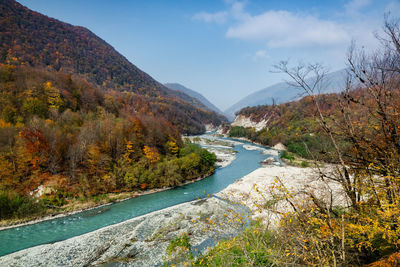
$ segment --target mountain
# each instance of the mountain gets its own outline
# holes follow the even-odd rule
[[[258,91],[247,96],[230,107],[224,112],[229,119],[233,120],[235,116],[235,113],[245,107],[255,106],[262,105],[268,105],[273,103],[273,100],[277,104],[293,101],[301,98],[302,91],[295,87],[289,85],[285,82],[281,82],[268,87],[264,89]],[[326,83],[323,87],[327,89],[320,93],[329,93],[340,92],[344,87],[346,75],[346,69],[341,70],[329,73],[326,76]],[[311,81],[314,78],[310,78]]]
[[[146,90],[163,91],[162,86],[145,73],[132,64],[111,46],[87,29],[82,27],[74,26],[40,14],[29,9],[12,0],[2,0],[0,7],[0,41],[2,45],[0,49],[0,61],[16,61],[34,66],[52,66],[55,70],[70,73],[84,74],[91,80],[100,85],[107,87],[137,91]]]
[[[182,85],[178,83],[165,83],[164,85],[168,88],[172,90],[174,90],[185,93],[185,94],[190,96],[198,100],[206,107],[211,110],[216,112],[217,113],[222,114],[224,113],[220,110],[206,98],[202,95],[201,94]]]
[[[99,86],[105,91],[110,89],[129,92],[144,96],[152,106],[168,106],[160,115],[167,117],[173,123],[179,126],[181,131],[188,133],[185,129],[192,129],[196,133],[204,132],[204,124],[218,125],[225,119],[215,113],[211,112],[196,104],[197,100],[183,93],[168,89],[131,63],[111,46],[86,28],[68,24],[32,11],[13,0],[0,0],[0,63],[19,66],[24,65],[42,68],[49,68],[56,71],[72,75],[81,75]],[[182,121],[190,125],[181,126]]]

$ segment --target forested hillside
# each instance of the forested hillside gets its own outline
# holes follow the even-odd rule
[[[52,66],[55,70],[70,73],[87,74],[88,78],[98,84],[117,89],[129,90],[151,95],[167,94],[160,85],[148,75],[137,68],[108,44],[87,29],[67,24],[32,11],[13,0],[2,0],[0,7],[0,35],[1,45],[0,52],[2,61],[16,61],[34,66]]]
[[[332,148],[330,142],[322,132],[318,124],[315,120],[317,112],[311,96],[307,96],[298,101],[277,105],[248,107],[241,110],[236,114],[250,118],[253,122],[267,121],[264,128],[257,132],[254,128],[245,128],[240,126],[232,127],[229,133],[230,137],[245,137],[253,141],[269,146],[273,146],[278,143],[282,143],[287,147],[289,151],[306,158],[319,157],[327,159],[328,153]],[[337,99],[337,94],[318,95],[321,100],[321,109],[324,114],[328,116],[337,114],[340,109]]]
[[[29,10],[13,0],[2,0],[0,6],[0,218],[14,218],[40,214],[49,208],[53,211],[72,201],[92,199],[100,194],[126,192],[180,185],[184,182],[211,174],[214,170],[215,156],[195,145],[182,143],[181,134],[195,134],[204,132],[206,124],[218,125],[226,119],[200,105],[196,105],[196,100],[182,93],[168,89],[137,68],[105,42],[85,28],[70,25]]]
[[[248,106],[268,105],[279,104],[299,100],[305,94],[297,86],[283,82],[269,86],[263,89],[255,92],[245,97],[224,111],[226,115],[233,117],[235,113]],[[322,91],[318,93],[336,93],[342,91],[345,85],[346,81],[347,70],[343,69],[338,71],[327,73],[324,83],[321,87]],[[316,77],[309,77],[307,82],[312,82]]]
[[[136,67],[120,54],[111,46],[91,32],[86,28],[70,25],[29,10],[13,0],[3,0],[0,4],[0,63],[15,65],[27,65],[42,68],[46,68],[71,75],[76,74],[82,75],[90,81],[100,86],[102,90],[112,89],[130,92],[143,96],[152,108],[159,109],[167,114],[172,123],[176,124],[183,133],[199,133],[204,131],[203,124],[219,125],[225,118],[211,111],[200,105],[196,105],[197,101],[191,97],[180,92],[170,90]]]
[[[23,66],[0,65],[0,196],[1,218],[25,216],[39,211],[46,207],[60,206],[77,197],[85,198],[105,193],[147,189],[179,185],[186,181],[212,173],[214,169],[215,156],[196,146],[183,143],[178,128],[173,125],[167,115],[174,116],[174,110],[168,111],[169,105],[161,99],[155,107],[146,97],[129,92],[121,92],[114,90],[104,91],[98,86],[82,78],[78,78],[58,72]],[[38,202],[31,199],[40,186],[47,188]]]

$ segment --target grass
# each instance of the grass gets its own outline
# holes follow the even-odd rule
[[[316,164],[321,164],[321,162],[316,162],[302,158],[303,157],[300,157],[294,153],[286,151],[282,151],[281,154],[281,159],[285,160],[284,161],[290,165],[299,167],[304,168],[310,167],[312,164],[313,166]]]
[[[253,225],[247,229],[240,235],[230,239],[218,242],[216,246],[210,249],[208,253],[200,256],[193,262],[193,266],[274,266],[273,256],[275,252],[274,249],[274,241],[275,237],[272,232],[265,229],[258,223],[253,223]]]
[[[176,238],[170,241],[169,246],[168,244],[167,251],[168,255],[170,255],[173,253],[179,251],[177,250],[190,251],[191,248],[190,241],[188,234],[185,233],[181,236]]]

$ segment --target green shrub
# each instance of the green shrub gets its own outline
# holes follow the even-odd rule
[[[287,147],[288,151],[300,156],[306,158],[308,154],[306,148],[302,142],[298,142],[292,141],[291,142],[287,144]]]
[[[64,192],[60,191],[55,191],[57,192],[53,192],[50,194],[46,194],[42,196],[42,200],[44,204],[50,206],[54,206],[58,207],[62,206],[67,203],[66,202],[65,199],[67,198],[68,194]]]
[[[47,104],[43,101],[37,98],[33,97],[28,97],[30,98],[25,99],[21,108],[23,112],[27,115],[36,115],[42,118],[44,118],[46,117],[48,113],[48,109]]]
[[[142,184],[146,184],[146,188],[163,187],[171,187],[178,186],[187,181],[208,174],[213,171],[216,158],[215,154],[209,152],[196,144],[190,143],[186,143],[184,147],[180,149],[178,158],[174,156],[164,157],[163,159],[151,166],[147,166],[146,160],[139,161],[129,166],[124,175],[124,180],[127,186],[132,189],[138,189]]]
[[[248,135],[247,130],[247,129],[241,126],[233,126],[229,132],[229,137],[246,137]]]
[[[293,155],[289,154],[290,153],[286,151],[282,151],[281,156],[281,158],[283,158],[291,161],[295,159]]]
[[[268,266],[274,266],[277,264],[273,261],[274,257],[274,244],[276,244],[274,235],[269,231],[257,224],[255,224],[246,230],[241,234],[235,238],[220,242],[206,254],[199,257],[193,263],[194,266]]]
[[[301,163],[301,167],[304,168],[305,168],[309,167],[309,163],[306,161],[302,161]]]
[[[206,165],[207,166],[214,166],[215,163],[217,159],[215,154],[213,153],[211,153],[205,149],[202,149],[201,154],[202,163]]]
[[[26,197],[13,193],[0,192],[0,219],[19,218],[25,217],[31,215],[38,214],[42,213],[45,209],[45,204],[41,201],[36,201],[30,197]]]
[[[186,234],[182,234],[182,236],[176,238],[170,241],[169,246],[168,244],[167,251],[168,255],[170,255],[173,253],[179,251],[177,250],[190,251],[191,248],[189,236]]]

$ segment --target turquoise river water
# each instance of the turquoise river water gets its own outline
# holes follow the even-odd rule
[[[68,216],[4,230],[0,231],[0,256],[24,249],[42,244],[52,243],[93,231],[100,228],[114,224],[145,214],[199,198],[204,198],[208,194],[213,194],[218,192],[245,175],[260,167],[260,162],[267,157],[256,150],[247,150],[243,148],[243,144],[235,146],[233,149],[237,151],[236,158],[232,164],[224,168],[217,169],[213,175],[197,182],[160,192],[141,196],[117,203],[81,212]]]

